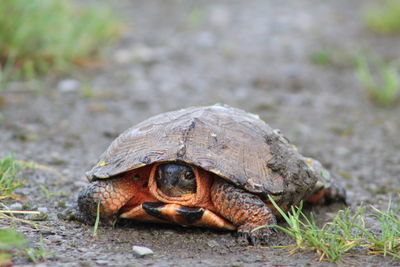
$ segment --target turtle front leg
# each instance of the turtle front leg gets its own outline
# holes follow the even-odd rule
[[[124,177],[119,177],[114,179],[98,180],[91,183],[80,191],[78,198],[78,208],[77,219],[91,225],[95,222],[97,213],[98,205],[100,209],[100,217],[102,221],[109,221],[116,217],[122,208],[129,205],[131,207],[140,204],[141,200],[137,193],[141,193],[137,189],[141,179],[137,177],[128,176]]]
[[[219,214],[233,223],[238,229],[239,241],[248,243],[254,245],[261,241],[265,242],[272,232],[272,228],[266,227],[256,230],[257,227],[276,224],[276,219],[271,211],[261,199],[257,196],[247,192],[228,183],[221,179],[216,178],[211,188],[211,198],[213,203]]]

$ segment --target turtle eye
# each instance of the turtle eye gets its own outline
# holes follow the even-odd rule
[[[194,173],[190,171],[186,171],[185,174],[185,179],[190,180],[194,179],[195,177]]]

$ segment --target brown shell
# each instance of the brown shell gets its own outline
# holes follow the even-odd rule
[[[195,107],[164,113],[150,118],[127,130],[114,140],[108,148],[101,156],[99,161],[87,175],[90,180],[108,178],[133,169],[156,162],[169,161],[181,161],[198,166],[219,176],[250,192],[266,195],[271,194],[277,196],[290,196],[280,200],[289,199],[288,202],[296,202],[311,192],[317,178],[307,165],[304,159],[290,143],[278,131],[273,129],[255,115],[241,110],[224,105],[215,105],[203,107]]]

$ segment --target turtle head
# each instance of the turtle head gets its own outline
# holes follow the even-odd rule
[[[165,194],[172,197],[177,197],[182,196],[186,194],[196,193],[196,177],[192,167],[185,164],[172,162],[158,165],[156,172],[156,177],[157,187]]]

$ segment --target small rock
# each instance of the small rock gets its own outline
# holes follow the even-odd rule
[[[176,233],[172,231],[167,231],[169,230],[163,232],[164,235],[173,235]]]
[[[23,209],[23,205],[21,203],[15,202],[17,203],[14,203],[11,205],[9,207],[10,210],[21,210]]]
[[[199,46],[209,48],[214,46],[216,42],[216,39],[213,33],[209,32],[202,32],[198,34],[196,38],[197,43]]]
[[[57,86],[58,90],[64,93],[74,92],[78,90],[80,88],[81,84],[78,80],[70,79],[66,79],[61,81],[60,81]]]
[[[48,209],[45,207],[39,207],[37,210],[42,213],[48,213]]]
[[[207,245],[212,248],[217,247],[219,246],[218,242],[214,240],[209,240],[211,241],[207,242]]]
[[[351,152],[347,147],[341,146],[337,146],[334,150],[335,153],[339,156],[346,156],[350,154]]]
[[[231,21],[231,13],[230,15],[229,10],[226,6],[216,5],[217,6],[212,6],[210,12],[210,22],[216,26],[221,28],[225,27],[229,25]]]
[[[78,250],[78,251],[83,253],[88,251],[90,250],[86,247],[80,247],[76,249]]]
[[[110,263],[110,261],[104,260],[97,260],[96,263],[101,265],[105,265]]]
[[[80,264],[81,267],[91,267],[92,266],[91,262],[87,261],[81,261]]]
[[[82,258],[88,259],[92,259],[92,258],[96,257],[96,253],[94,252],[86,252],[88,253],[84,253],[82,256]]]
[[[133,58],[133,54],[131,50],[127,49],[120,49],[115,52],[114,57],[115,61],[119,64],[125,64],[131,62]]]
[[[55,234],[56,235],[51,235],[47,237],[47,241],[48,240],[52,242],[62,242],[64,238],[63,236]]]
[[[50,162],[48,162],[52,165],[65,165],[66,163],[66,161],[62,159],[58,153],[53,153],[51,156]]]
[[[43,228],[37,231],[39,232],[39,233],[46,236],[49,235],[51,235],[55,233],[52,229]]]
[[[132,49],[133,59],[139,62],[146,63],[155,63],[160,59],[162,55],[161,51],[158,51],[156,48],[150,47],[144,44],[138,44]]]
[[[146,247],[142,246],[133,246],[132,249],[135,254],[140,257],[143,257],[148,255],[152,255],[153,253],[154,252],[150,249]]]

